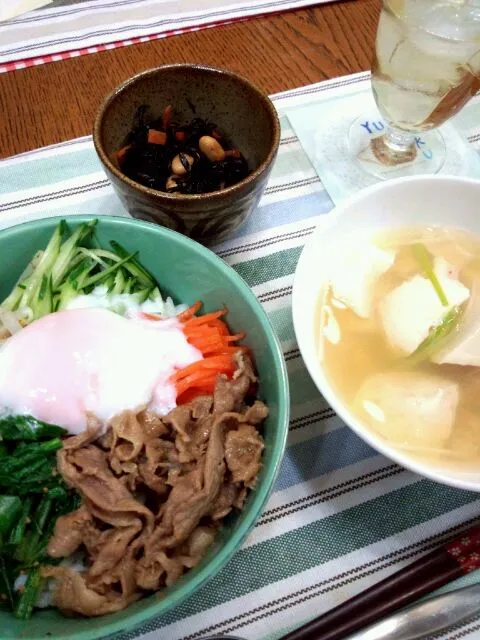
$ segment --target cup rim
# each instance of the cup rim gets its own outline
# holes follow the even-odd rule
[[[207,200],[219,202],[229,196],[239,195],[246,186],[254,186],[258,178],[268,170],[272,163],[278,150],[280,139],[280,123],[278,114],[270,98],[255,84],[242,75],[229,70],[201,64],[175,63],[148,69],[132,76],[113,89],[102,102],[95,116],[93,131],[93,140],[96,151],[103,165],[119,180],[125,185],[150,197],[172,203],[187,202],[200,202]],[[267,156],[256,169],[238,183],[220,190],[198,194],[183,194],[163,192],[143,185],[127,177],[110,159],[104,148],[102,129],[107,111],[119,95],[126,91],[129,87],[144,78],[172,70],[193,70],[219,76],[226,76],[243,85],[255,94],[265,106],[273,127],[273,136]]]

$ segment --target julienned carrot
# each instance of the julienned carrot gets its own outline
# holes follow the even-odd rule
[[[227,355],[222,355],[218,356],[212,356],[193,363],[179,370],[172,376],[171,380],[176,382],[184,378],[198,373],[201,375],[206,374],[210,375],[212,371],[217,372],[233,373],[234,367],[231,356]]]
[[[183,330],[184,334],[189,338],[195,339],[202,338],[208,336],[216,336],[223,341],[230,337],[228,329],[224,323],[222,323],[222,326],[212,325],[202,325],[194,327],[184,325]]]
[[[201,323],[194,323],[192,319],[185,322],[183,328],[186,333],[192,333],[192,334],[204,332],[206,330],[215,329],[224,335],[229,334],[229,332],[225,322],[219,319],[213,319],[207,322]]]
[[[172,105],[167,105],[164,109],[162,116],[162,125],[165,130],[168,128],[172,119],[173,112],[173,108]]]
[[[141,312],[139,315],[144,319],[150,320],[153,321],[159,321],[163,319],[164,318],[160,315],[152,313],[145,312]]]
[[[208,323],[208,327],[213,327],[217,328],[222,335],[228,336],[229,335],[229,331],[224,321],[220,320],[213,320]]]
[[[185,322],[191,318],[198,312],[202,305],[201,301],[197,301],[187,309],[178,315],[177,318],[180,322]]]
[[[197,302],[177,317],[182,324],[183,331],[189,343],[202,353],[203,359],[178,371],[172,376],[172,380],[175,384],[177,393],[177,404],[183,404],[201,395],[211,395],[214,391],[218,375],[222,374],[231,379],[235,369],[234,354],[240,351],[248,352],[248,348],[234,344],[245,337],[243,333],[231,335],[227,325],[221,318],[229,312],[226,308],[200,316],[196,315],[202,304]]]
[[[188,325],[189,327],[193,326],[197,326],[207,324],[227,314],[227,309],[222,309],[224,310],[219,310],[215,312],[208,313],[202,316],[195,316],[188,320]]]
[[[155,129],[148,129],[148,137],[147,139],[148,143],[152,144],[165,145],[167,141],[167,135],[164,131],[160,131]]]
[[[222,340],[229,336],[228,330],[225,325],[225,329],[220,329],[216,326],[206,325],[193,326],[186,324],[182,328],[184,333],[187,337],[198,338],[215,335]]]
[[[244,346],[236,346],[234,347],[225,347],[219,350],[219,348],[211,349],[207,349],[205,356],[218,355],[225,355],[227,354],[231,356],[236,353],[241,352],[248,354],[249,352],[248,347]]]
[[[127,154],[127,153],[131,147],[131,145],[127,145],[123,147],[122,147],[112,154],[113,158],[113,160],[117,162],[120,167],[122,164]]]
[[[206,391],[211,395],[214,391],[218,373],[209,373],[208,375],[198,376],[190,376],[176,383],[177,398],[190,389],[197,388]]]
[[[200,396],[209,396],[213,395],[215,388],[215,382],[203,386],[191,387],[187,389],[181,395],[177,395],[177,404],[180,405],[190,402],[196,398]]]
[[[223,342],[214,337],[210,339],[206,338],[202,339],[188,339],[188,342],[197,349],[204,355],[206,351],[217,350],[221,350],[222,347],[225,346]]]
[[[225,342],[230,343],[236,342],[245,338],[244,332],[232,335],[225,335],[224,338]]]
[[[241,157],[241,152],[237,149],[231,149],[225,151],[225,157],[232,157],[237,158]]]

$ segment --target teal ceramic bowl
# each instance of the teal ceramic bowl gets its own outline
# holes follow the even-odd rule
[[[103,247],[113,239],[132,250],[138,250],[141,261],[159,281],[162,291],[176,301],[190,304],[199,299],[203,301],[205,313],[227,304],[229,310],[228,321],[233,331],[246,331],[248,343],[252,350],[259,375],[259,395],[269,406],[270,414],[264,426],[265,447],[262,470],[255,490],[251,492],[243,511],[230,517],[202,562],[171,587],[141,600],[121,612],[97,618],[66,618],[53,609],[36,612],[29,622],[18,621],[9,613],[0,610],[0,637],[4,640],[13,638],[35,640],[50,638],[69,640],[91,640],[107,637],[113,638],[173,608],[189,596],[222,568],[234,554],[260,514],[277,475],[284,450],[289,418],[289,397],[286,370],[279,344],[267,317],[250,289],[234,270],[203,246],[177,233],[149,223],[123,218],[101,217],[97,226],[97,236]],[[0,265],[0,295],[3,300],[37,249],[44,248],[59,219],[49,218],[13,227],[0,232],[0,254],[4,257]],[[77,216],[66,219],[71,229],[91,218]]]

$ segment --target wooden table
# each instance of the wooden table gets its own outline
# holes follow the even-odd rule
[[[90,133],[95,113],[104,96],[118,84],[139,71],[166,63],[183,62],[199,62],[230,68],[247,76],[269,93],[273,93],[338,76],[369,69],[381,0],[358,0],[337,2],[214,28],[52,63],[0,75],[0,158]]]

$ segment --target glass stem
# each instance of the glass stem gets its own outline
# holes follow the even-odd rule
[[[414,161],[417,154],[417,150],[415,144],[415,136],[411,134],[387,125],[386,129],[384,134],[371,140],[370,144],[373,152],[380,163],[390,166],[400,165],[406,163]]]
[[[396,129],[391,126],[386,126],[386,132],[383,138],[384,143],[388,149],[390,149],[393,155],[410,155],[414,149],[415,137],[413,134]]]

